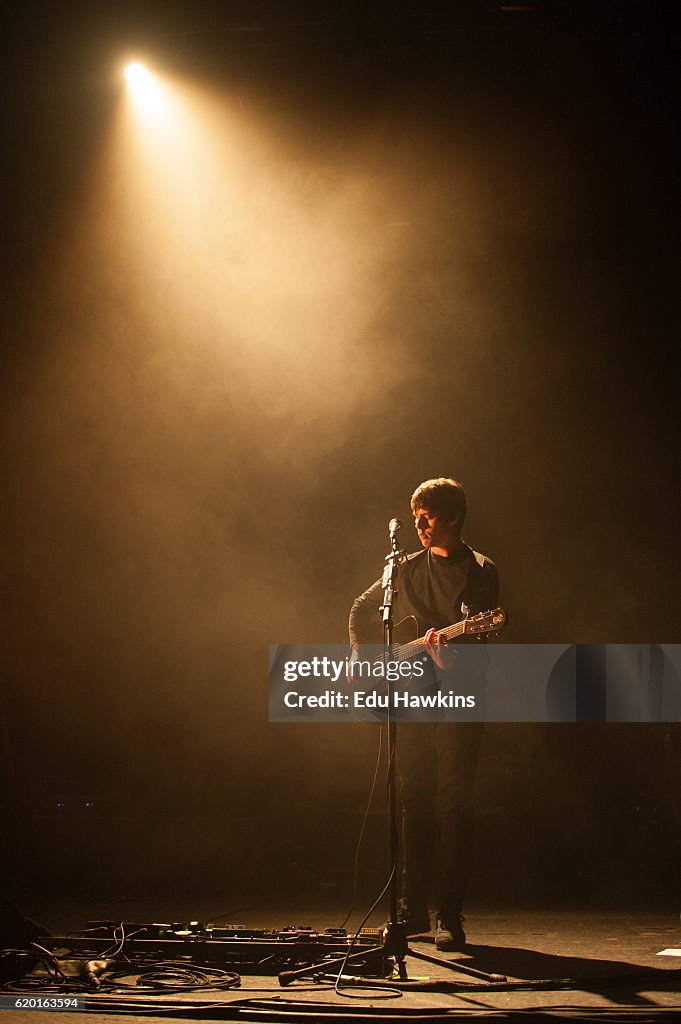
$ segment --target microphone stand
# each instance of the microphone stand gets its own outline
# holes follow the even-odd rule
[[[390,679],[390,673],[386,673],[387,679],[388,705],[387,714],[388,746],[387,790],[389,818],[390,880],[389,917],[383,938],[384,958],[393,957],[401,980],[406,978],[405,956],[408,951],[408,943],[404,925],[398,922],[398,875],[399,841],[397,814],[396,762],[397,750],[397,725],[393,710],[394,683]],[[383,634],[383,659],[390,660],[393,642],[393,602],[397,592],[398,567],[405,555],[397,543],[397,533],[401,525],[398,520],[391,520],[389,533],[391,552],[387,557],[382,582],[384,589],[383,603],[381,607]]]

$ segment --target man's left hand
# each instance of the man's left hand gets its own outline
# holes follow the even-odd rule
[[[424,646],[427,653],[438,667],[444,671],[447,671],[453,668],[456,660],[456,652],[449,647],[446,637],[441,633],[436,632],[435,628],[430,628],[424,636]]]

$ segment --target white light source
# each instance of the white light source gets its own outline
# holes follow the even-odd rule
[[[129,83],[134,87],[143,87],[150,82],[151,76],[147,69],[140,63],[132,63],[125,68],[125,76]]]
[[[136,104],[147,113],[153,113],[159,110],[162,104],[162,89],[158,81],[148,70],[145,66],[136,62],[128,65],[125,70],[125,77],[129,84]]]

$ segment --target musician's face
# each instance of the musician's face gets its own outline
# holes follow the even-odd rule
[[[417,509],[414,513],[414,522],[420,541],[425,548],[448,548],[459,535],[457,520],[447,520],[426,509]]]

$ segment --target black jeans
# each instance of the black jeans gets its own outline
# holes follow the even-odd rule
[[[443,921],[457,917],[461,911],[467,885],[474,840],[474,782],[483,727],[482,723],[435,722],[431,723],[405,723],[398,726],[397,754],[402,810],[402,892],[412,913],[428,907],[430,895],[435,896],[438,915]],[[436,887],[431,891],[431,878]]]

